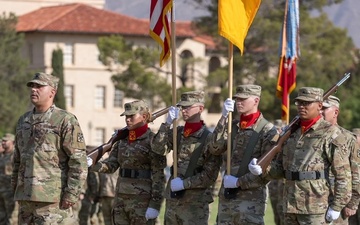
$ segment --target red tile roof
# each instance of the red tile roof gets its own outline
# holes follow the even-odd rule
[[[149,35],[149,20],[135,18],[123,15],[113,12],[92,7],[88,5],[79,3],[75,3],[56,6],[44,7],[23,15],[19,17],[19,21],[17,25],[17,32],[32,32],[36,31],[45,32],[80,33],[109,34],[117,34],[126,35],[145,36]],[[176,33],[177,37],[195,37],[196,35],[194,31],[191,27],[191,21],[186,22],[176,22]]]

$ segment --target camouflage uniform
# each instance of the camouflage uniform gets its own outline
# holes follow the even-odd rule
[[[359,204],[355,215],[349,217],[348,222],[349,225],[356,225],[360,224],[360,204]],[[353,131],[352,132],[356,135],[357,142],[360,146],[360,128],[355,128],[351,130]],[[357,154],[355,153],[354,155],[360,156],[360,152],[357,152]],[[353,165],[352,168],[353,170]]]
[[[0,159],[0,217],[0,225],[6,225],[17,224],[18,208],[18,203],[13,199],[14,194],[13,190],[11,186],[11,176],[12,172],[13,164],[14,147],[13,146],[5,152],[1,154]],[[14,142],[14,135],[7,133],[2,139],[3,142],[11,141]],[[7,143],[3,143],[3,145],[5,144]]]
[[[184,127],[180,125],[177,129],[177,134],[179,139],[177,142],[177,158],[178,160],[177,169],[178,167],[177,176],[184,180],[183,181],[185,192],[182,198],[171,198],[170,182],[168,182],[165,193],[166,202],[165,217],[165,224],[170,225],[180,224],[184,225],[197,224],[207,224],[209,213],[209,203],[213,202],[211,185],[214,185],[218,175],[222,161],[221,156],[217,156],[211,155],[206,144],[201,146],[201,155],[197,161],[196,168],[193,175],[185,178],[185,174],[190,162],[191,157],[203,134],[207,128],[204,124],[199,130],[186,137],[184,135]],[[152,142],[152,150],[160,155],[165,155],[173,149],[173,131],[168,123],[163,123]],[[197,103],[202,103],[204,99],[203,92],[186,92],[181,95],[180,106]],[[204,143],[209,143],[211,136],[209,133]],[[173,174],[168,181],[174,179]]]
[[[359,181],[360,175],[360,148],[358,142],[357,144],[356,135],[345,129],[341,127],[336,124],[346,138],[347,147],[349,155],[350,165],[351,163],[352,185],[352,194],[349,203],[345,206],[350,209],[357,210],[360,200],[360,179]],[[331,107],[335,108],[339,110],[340,106],[340,99],[336,97],[331,95],[328,99],[323,102],[323,109],[329,108]],[[338,219],[333,222],[333,224],[340,225],[348,225],[348,218],[343,218],[341,215]],[[332,192],[334,192],[334,175],[330,172],[330,183],[332,188]],[[332,202],[332,194],[330,197],[330,202]]]
[[[249,172],[237,179],[240,185],[235,198],[229,199],[224,196],[225,189],[223,183],[219,192],[218,223],[219,225],[242,224],[264,224],[264,218],[268,191],[267,186],[268,180],[262,179],[258,176],[255,176]],[[236,177],[250,139],[253,134],[255,129],[264,118],[262,113],[254,124],[241,130],[239,126],[241,122],[236,124],[237,129],[231,131],[235,133],[232,144],[231,163],[231,169],[230,174]],[[276,128],[272,123],[267,122],[261,131],[250,158],[258,158],[268,150],[269,150],[276,141],[278,137],[278,133]],[[225,118],[221,117],[214,131],[213,138],[210,145],[210,150],[212,154],[219,155],[223,154],[227,149],[228,132],[227,129],[228,126]],[[256,96],[260,97],[261,93],[261,87],[256,85],[239,85],[236,90],[234,97],[245,98],[252,96]]]
[[[285,178],[283,208],[285,215],[285,224],[326,224],[325,217],[328,206],[334,210],[340,212],[350,199],[351,181],[351,176],[345,137],[341,133],[337,127],[333,126],[322,118],[320,118],[307,130],[302,135],[302,128],[299,128],[292,132],[288,140],[284,143],[281,154],[279,154],[277,160],[273,161],[267,171],[272,177]],[[312,101],[322,102],[323,90],[318,88],[305,87],[300,89],[296,100],[311,102]],[[329,206],[328,200],[331,190],[327,179],[330,169],[335,175],[335,180],[334,184],[335,190],[333,201]]]
[[[99,176],[97,173],[89,171],[85,185],[84,190],[85,188],[84,197],[81,202],[81,208],[79,212],[80,225],[84,225],[97,224],[97,218],[96,212],[98,207],[99,191],[99,187],[100,185],[99,180]]]
[[[100,184],[99,195],[99,199],[101,206],[101,211],[103,220],[103,224],[108,225],[112,225],[112,219],[111,212],[113,207],[116,190],[116,182],[119,175],[119,170],[118,170],[114,173],[110,174],[100,173],[99,176]]]
[[[148,206],[159,211],[163,200],[163,193],[165,181],[164,169],[166,166],[166,160],[165,156],[160,157],[151,151],[150,140],[153,138],[154,134],[149,128],[145,133],[138,137],[133,142],[129,142],[130,137],[115,142],[112,148],[109,158],[97,163],[92,167],[92,171],[96,171],[102,173],[113,173],[119,168],[119,174],[116,185],[117,189],[113,209],[113,220],[115,225],[119,225],[126,224],[135,225],[156,224],[154,219],[146,221],[145,214]],[[122,115],[131,115],[129,113],[135,114],[138,111],[146,107],[140,100],[134,102],[125,104],[125,111]]]
[[[87,167],[84,138],[78,122],[75,116],[53,105],[43,113],[35,113],[35,108],[21,116],[18,121],[16,128],[15,148],[14,157],[14,164],[11,182],[15,193],[14,197],[19,203],[19,224],[27,224],[31,223],[40,224],[77,224],[78,222],[74,221],[71,207],[67,209],[61,209],[60,206],[63,203],[69,204],[77,202],[83,185],[87,175]],[[57,87],[58,78],[42,73],[36,73],[34,78],[27,85],[31,87],[34,83],[40,85],[49,85],[56,89]]]

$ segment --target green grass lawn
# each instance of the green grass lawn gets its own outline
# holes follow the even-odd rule
[[[218,198],[215,198],[215,201],[211,204],[210,205],[210,212],[209,225],[215,225],[216,219],[218,202]],[[267,209],[265,215],[265,225],[275,225],[273,213],[272,208],[270,202],[270,200],[268,200]],[[160,223],[160,224],[164,224],[164,218],[165,204],[163,204],[163,205],[161,208],[160,217],[159,215]]]

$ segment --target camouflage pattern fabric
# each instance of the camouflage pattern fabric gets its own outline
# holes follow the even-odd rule
[[[284,223],[282,206],[283,184],[283,179],[279,179],[281,180],[271,180],[269,184],[268,185],[269,193],[269,197],[273,211],[275,223],[275,225],[283,225]]]
[[[13,158],[14,152],[10,151],[9,153],[2,153],[0,157],[0,214],[0,224],[17,224],[18,209],[18,205],[16,201],[13,200],[14,192],[11,186],[11,178],[13,166]]]
[[[87,175],[87,162],[86,158],[84,138],[78,122],[75,116],[53,105],[43,114],[35,114],[33,110],[26,113],[19,118],[16,128],[16,133],[14,159],[14,163],[11,181],[12,186],[15,191],[14,199],[22,201],[34,202],[41,202],[56,203],[57,207],[62,200],[74,203],[78,201],[81,190]]]
[[[114,206],[114,217],[121,221],[128,221],[126,224],[133,224],[132,221],[144,221],[147,207],[151,207],[160,211],[161,204],[163,200],[163,194],[165,183],[165,178],[164,169],[166,166],[166,156],[160,156],[151,151],[150,141],[154,135],[154,134],[149,128],[146,133],[137,138],[136,141],[129,144],[127,138],[114,143],[109,158],[94,165],[91,169],[93,171],[97,171],[101,173],[113,173],[118,169],[146,170],[151,171],[151,178],[132,178],[119,176],[117,180],[117,186],[116,195],[117,202]],[[116,208],[126,204],[120,200],[124,199],[119,195],[127,195],[131,201],[137,204],[135,205],[126,205],[126,208]],[[130,213],[127,209],[135,210],[134,208],[141,206],[146,208],[137,209],[144,212],[141,215],[137,213]],[[133,218],[139,216],[142,218]],[[120,222],[113,221],[117,224]]]
[[[352,189],[352,193],[350,201],[347,203],[346,207],[350,208],[351,209],[357,209],[360,201],[360,147],[357,142],[356,137],[356,135],[355,135],[349,131],[339,126],[338,127],[346,138],[347,140],[347,147],[349,155],[350,165],[351,163]],[[338,225],[348,225],[348,218],[345,218],[345,219],[340,216],[338,219],[333,222],[333,224]],[[334,180],[334,176],[331,172],[330,175],[330,180]],[[332,192],[334,191],[333,182],[329,182],[332,186]],[[330,196],[330,201],[332,201],[332,196]]]
[[[190,204],[188,202],[184,202],[180,200],[176,200],[174,201],[167,201],[166,204],[166,209],[164,217],[165,217],[165,225],[172,225],[179,224],[184,225],[207,224],[209,213],[209,206],[208,204],[204,204],[201,202],[194,202]],[[183,212],[181,213],[178,212]]]
[[[166,205],[166,211],[169,207],[177,211],[167,215],[173,215],[177,214],[179,218],[187,218],[187,216],[194,212],[196,207],[206,208],[207,210],[206,215],[203,216],[204,220],[197,224],[206,224],[209,215],[208,206],[209,203],[213,202],[211,186],[215,184],[222,162],[222,157],[210,154],[207,144],[211,138],[211,134],[208,135],[202,148],[202,151],[197,163],[194,175],[184,179],[185,174],[190,162],[191,156],[200,140],[203,133],[207,128],[204,126],[197,131],[186,137],[183,134],[183,126],[179,126],[177,132],[179,139],[179,146],[177,146],[178,170],[177,176],[183,179],[185,191],[184,196],[179,199],[171,198],[170,182],[169,181],[165,191]],[[164,123],[161,126],[152,143],[152,150],[160,155],[165,155],[171,151],[173,147],[173,132],[169,125]],[[165,223],[170,224],[169,220],[175,222],[174,218],[165,217]],[[189,208],[176,208],[176,206],[180,204],[186,204]],[[169,180],[173,179],[172,175]]]
[[[94,218],[92,217],[97,217],[96,213],[95,213],[99,203],[98,201],[99,199],[99,188],[100,184],[99,179],[99,174],[94,172],[89,171],[88,174],[86,182],[84,186],[85,191],[84,196],[84,197],[81,202],[81,208],[79,212],[80,225],[88,225],[92,224],[91,221],[93,221],[98,218]]]
[[[327,225],[332,224],[325,221],[325,213],[321,214],[309,214],[311,215],[303,214],[298,214],[288,213],[284,215],[284,224],[289,225]]]
[[[226,199],[224,195],[224,188],[223,183],[220,190],[219,195],[218,224],[243,224],[245,220],[248,223],[263,224],[264,222],[263,216],[264,216],[267,198],[267,185],[268,181],[258,176],[254,176],[249,172],[239,178],[241,190],[239,190],[235,199]],[[231,131],[236,133],[235,138],[233,142],[231,158],[231,168],[230,175],[237,176],[238,170],[244,156],[246,147],[254,131],[255,127],[259,125],[260,121],[264,119],[263,115],[261,114],[256,123],[245,129],[239,129]],[[258,140],[253,150],[251,158],[258,158],[272,147],[278,137],[278,133],[276,128],[272,123],[268,122],[260,133]],[[211,140],[210,149],[211,153],[217,155],[223,154],[227,149],[227,125],[226,120],[223,116],[219,121],[214,131],[213,139]]]
[[[273,161],[268,169],[268,174],[273,177],[284,178],[286,170],[295,172],[298,171],[325,171],[329,172],[330,168],[335,175],[335,182],[334,186],[335,192],[333,200],[329,207],[336,211],[341,211],[350,199],[351,189],[351,174],[346,139],[338,128],[321,118],[308,130],[302,135],[301,128],[297,129],[284,144],[282,152],[278,156],[277,160]],[[285,180],[284,189],[284,194],[283,209],[286,214],[298,214],[309,215],[324,214],[329,206],[328,200],[331,191],[327,179],[321,179],[313,180]]]
[[[76,202],[87,175],[87,167],[84,138],[78,122],[75,116],[53,105],[44,113],[40,115],[35,115],[33,110],[20,117],[16,129],[16,138],[14,160],[14,166],[12,180],[13,188],[16,188],[15,195],[15,200],[20,200],[44,202],[60,202],[61,199],[65,199],[71,202]]]
[[[59,208],[59,203],[40,202],[26,201],[19,201],[19,208],[20,212],[19,217],[19,224],[23,225],[27,224],[40,225],[51,225],[55,224],[60,225],[79,225],[78,220],[74,216],[71,208],[63,210]]]
[[[117,179],[119,175],[119,170],[115,171],[117,172],[111,174],[99,173],[100,186],[99,193],[101,208],[102,215],[103,217],[103,221],[105,225],[112,225],[112,218],[111,214],[114,202],[114,199],[116,191],[116,185]]]

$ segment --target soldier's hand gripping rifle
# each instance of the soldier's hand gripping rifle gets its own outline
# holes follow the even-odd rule
[[[128,137],[129,131],[127,127],[123,128],[115,131],[112,136],[108,142],[103,144],[87,153],[87,156],[91,158],[93,162],[93,165],[102,158],[102,157],[106,152],[110,151],[113,144],[117,141],[125,138]],[[153,113],[151,117],[151,121],[150,122],[154,121],[155,119],[167,113],[168,112],[170,107],[169,107],[162,109]]]
[[[296,116],[285,129],[281,133],[279,138],[277,142],[273,147],[260,157],[257,163],[257,164],[261,166],[263,174],[266,170],[269,165],[277,153],[281,152],[281,150],[282,146],[292,133],[298,129],[300,125],[300,117]],[[343,84],[350,76],[350,73],[346,73],[343,78],[339,81],[327,91],[325,93],[323,96],[323,100],[326,100],[332,93],[336,92],[339,86]]]

